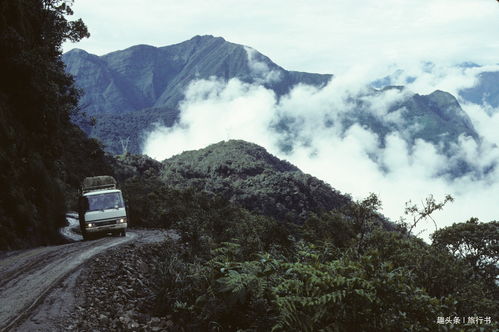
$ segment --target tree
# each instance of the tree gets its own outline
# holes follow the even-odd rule
[[[71,173],[61,162],[61,158],[67,151],[68,140],[76,140],[74,135],[69,135],[73,128],[69,120],[69,115],[77,109],[78,91],[73,85],[73,79],[65,73],[64,66],[60,57],[62,52],[61,46],[64,40],[76,41],[90,35],[81,20],[70,21],[66,18],[72,14],[70,6],[73,1],[55,0],[16,0],[18,1],[0,1],[0,67],[2,71],[0,78],[0,170],[0,187],[2,191],[0,198],[0,249],[25,245],[52,242],[57,238],[56,228],[64,222],[65,202],[61,186],[64,176]]]
[[[360,253],[365,249],[366,237],[373,231],[376,226],[380,226],[381,217],[378,211],[381,209],[381,202],[375,193],[371,193],[368,197],[361,201],[351,204],[347,209],[346,214],[352,217],[353,229],[357,236],[357,252]]]
[[[439,247],[444,247],[453,255],[465,261],[472,266],[476,274],[484,279],[491,285],[495,285],[499,280],[499,221],[493,221],[485,223],[480,223],[477,218],[472,218],[464,223],[458,223],[441,229],[432,234],[433,245]]]
[[[412,235],[413,229],[422,221],[431,220],[434,224],[436,229],[438,228],[436,223],[432,216],[433,213],[439,210],[442,210],[445,205],[450,202],[454,202],[454,198],[450,195],[446,195],[443,201],[437,202],[433,196],[434,195],[430,195],[424,200],[419,208],[417,204],[414,204],[410,201],[405,203],[405,209],[404,213],[406,216],[410,216],[410,221],[406,223],[406,218],[402,217],[400,222],[407,232],[408,236]]]

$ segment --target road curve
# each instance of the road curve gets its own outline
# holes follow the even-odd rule
[[[0,331],[7,331],[18,322],[25,318],[26,316],[52,288],[91,257],[109,248],[144,236],[143,232],[129,231],[126,237],[106,237],[93,241],[81,241],[63,245],[37,248],[6,253],[0,259]],[[157,237],[162,235],[154,234],[148,237]]]

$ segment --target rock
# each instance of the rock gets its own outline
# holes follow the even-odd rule
[[[142,260],[139,265],[140,270],[142,273],[143,274],[148,274],[149,270],[149,266],[144,262]]]
[[[75,311],[72,315],[73,319],[65,324],[67,330],[90,331],[94,329],[101,331],[107,330],[116,331],[122,330],[145,331],[165,331],[168,326],[173,326],[173,321],[167,322],[171,317],[164,319],[157,317],[151,317],[151,311],[154,306],[155,296],[153,284],[150,278],[155,270],[154,255],[161,251],[154,245],[137,246],[133,248],[126,245],[115,249],[111,249],[94,260],[90,262],[80,276],[78,294],[79,298]],[[73,326],[70,330],[69,326]]]
[[[161,323],[161,319],[157,317],[153,317],[149,322],[148,324],[151,326],[159,326]]]

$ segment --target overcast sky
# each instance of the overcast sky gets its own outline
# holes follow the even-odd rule
[[[69,43],[64,45],[64,51],[77,47],[98,55],[140,44],[163,46],[181,42],[197,35],[209,34],[223,37],[229,41],[253,47],[286,69],[322,73],[342,73],[353,65],[368,64],[404,63],[427,60],[442,62],[474,61],[483,64],[497,63],[499,51],[499,3],[494,0],[374,0],[355,1],[347,0],[320,1],[316,0],[270,0],[266,1],[246,0],[221,0],[213,1],[191,0],[146,0],[76,0],[73,7],[76,19],[80,17],[86,22],[91,34],[90,38],[76,44]]]

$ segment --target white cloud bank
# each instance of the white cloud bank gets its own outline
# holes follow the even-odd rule
[[[406,142],[404,132],[393,132],[386,137],[385,146],[381,145],[377,134],[357,124],[344,127],[342,120],[357,107],[351,96],[361,96],[369,107],[364,110],[388,122],[399,123],[402,128],[408,125],[403,123],[403,108],[387,115],[388,108],[399,100],[406,98],[409,92],[394,90],[368,97],[364,83],[376,78],[377,72],[365,67],[336,77],[326,86],[320,89],[311,86],[299,85],[278,101],[273,92],[260,86],[243,83],[236,79],[226,82],[215,79],[194,81],[186,92],[186,96],[180,107],[181,111],[179,123],[170,128],[160,127],[148,135],[143,151],[154,158],[161,160],[186,150],[198,149],[223,140],[242,139],[264,146],[268,151],[296,165],[305,172],[324,180],[340,191],[351,194],[357,199],[365,197],[371,192],[378,194],[383,203],[383,213],[395,221],[402,215],[405,202],[411,200],[417,204],[430,194],[441,200],[447,194],[452,194],[457,200],[435,216],[439,227],[477,217],[484,221],[499,219],[499,171],[495,170],[478,177],[474,174],[467,174],[454,179],[442,175],[457,158],[462,158],[482,171],[499,161],[499,149],[492,143],[499,144],[499,112],[474,105],[465,104],[464,108],[478,131],[484,138],[483,144],[476,144],[474,140],[461,136],[452,156],[446,155],[436,146],[418,139],[412,146]],[[472,85],[477,71],[457,71],[453,68],[439,68],[433,69],[434,74],[414,70],[409,74],[420,78],[408,85],[414,92],[429,93],[436,89],[447,89],[453,92]],[[294,141],[293,150],[288,153],[281,152],[280,145],[285,140]],[[285,118],[291,131],[277,130],[276,125]],[[419,226],[418,232],[426,227],[432,233],[433,224]]]

